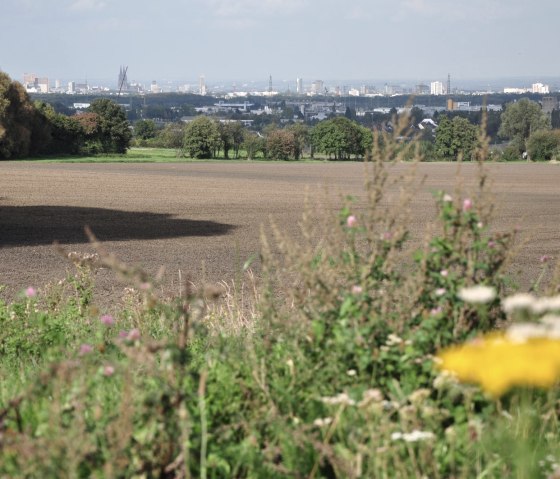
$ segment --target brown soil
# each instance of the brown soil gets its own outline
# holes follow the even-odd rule
[[[82,227],[89,225],[107,248],[127,263],[141,265],[152,274],[165,266],[164,286],[169,290],[177,288],[179,275],[198,281],[228,280],[235,277],[244,261],[259,250],[261,225],[268,225],[271,216],[281,228],[296,235],[306,192],[323,195],[325,184],[333,191],[361,197],[364,170],[361,163],[245,163],[125,164],[52,164],[32,162],[2,162],[0,178],[0,284],[7,285],[1,296],[10,298],[27,286],[39,286],[65,276],[70,264],[51,246],[54,240],[60,241],[68,251],[92,251]],[[558,257],[560,248],[560,166],[545,164],[498,164],[490,166],[497,206],[495,228],[502,230],[518,226],[526,240],[513,264],[512,270],[525,288],[539,274],[539,256],[546,254]],[[427,179],[414,200],[411,227],[418,237],[435,215],[431,191],[443,189],[453,194],[456,182],[457,164],[428,163],[420,165],[417,174]],[[98,293],[102,302],[117,296],[123,286],[111,271],[103,270],[98,273]],[[465,164],[460,171],[467,189],[475,183],[476,165]],[[396,173],[407,168],[407,164],[392,167]]]

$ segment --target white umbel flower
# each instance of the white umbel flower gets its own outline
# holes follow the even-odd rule
[[[517,310],[529,310],[535,304],[536,298],[532,294],[526,293],[520,293],[512,296],[506,297],[502,302],[502,307],[504,311],[509,314]]]
[[[495,288],[489,286],[481,285],[478,285],[467,288],[461,288],[458,292],[458,297],[465,302],[475,304],[484,304],[489,302],[493,300],[496,296],[496,292]]]

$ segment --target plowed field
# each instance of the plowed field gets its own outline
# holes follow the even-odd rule
[[[28,286],[39,286],[65,276],[69,264],[51,245],[57,239],[67,250],[83,252],[92,250],[82,229],[88,224],[107,248],[127,263],[143,265],[151,274],[165,266],[164,289],[176,289],[179,274],[194,281],[215,281],[232,279],[245,260],[259,250],[261,225],[268,225],[271,216],[281,228],[296,236],[306,190],[312,194],[323,195],[326,184],[334,196],[338,192],[362,198],[364,171],[361,163],[257,163],[76,164],[26,162],[1,162],[0,167],[0,284],[6,285],[1,297],[9,298]],[[525,240],[511,268],[525,286],[538,275],[540,255],[560,256],[560,166],[548,164],[497,164],[489,166],[497,205],[494,229],[503,230],[517,226]],[[435,214],[431,190],[444,189],[453,195],[457,169],[455,164],[427,163],[419,166],[417,176],[427,178],[414,200],[411,228],[418,239]],[[98,272],[98,293],[101,300],[109,301],[124,287],[110,270]],[[460,172],[467,188],[475,183],[476,165],[465,164]],[[391,168],[395,175],[409,166],[400,165]]]

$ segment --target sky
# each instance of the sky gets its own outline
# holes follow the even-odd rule
[[[208,83],[223,81],[267,81],[270,74],[276,82],[302,78],[309,82],[318,79],[402,79],[414,82],[445,81],[449,72],[454,79],[479,79],[503,77],[526,77],[535,79],[560,76],[558,25],[560,1],[554,0],[148,0],[1,0],[0,19],[0,69],[19,81],[25,72],[65,80],[98,79],[116,83],[120,65],[128,65],[128,80],[164,82],[170,80],[196,81],[203,74]]]

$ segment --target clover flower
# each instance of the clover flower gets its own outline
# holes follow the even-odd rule
[[[358,221],[356,217],[357,216],[351,215],[347,217],[346,223],[349,228],[352,228],[356,226]]]
[[[113,325],[114,325],[115,321],[112,315],[104,315],[100,317],[100,322],[106,326],[109,327]]]
[[[37,294],[37,290],[33,287],[28,287],[25,291],[25,296],[28,298],[32,298],[36,296]]]
[[[482,285],[477,285],[467,288],[461,288],[458,292],[458,297],[465,302],[475,304],[484,304],[489,302],[493,300],[496,296],[496,291],[493,287]]]

